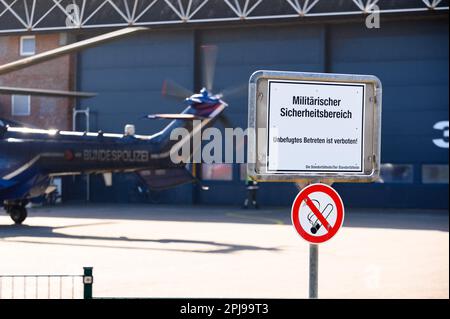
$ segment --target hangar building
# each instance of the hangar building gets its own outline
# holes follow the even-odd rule
[[[175,113],[183,109],[182,103],[161,97],[163,80],[172,79],[191,90],[200,90],[202,83],[201,47],[205,45],[216,45],[218,49],[215,87],[217,91],[247,82],[253,72],[260,69],[291,71],[372,74],[380,78],[383,84],[382,152],[382,182],[367,185],[341,184],[336,185],[348,207],[448,208],[448,144],[449,78],[448,1],[442,0],[210,0],[148,0],[38,1],[4,1],[0,2],[0,38],[35,34],[37,40],[43,35],[66,33],[80,39],[115,28],[131,25],[151,27],[151,31],[82,52],[76,56],[76,64],[71,72],[77,90],[100,93],[96,98],[75,103],[78,109],[89,108],[89,129],[115,132],[122,131],[125,124],[134,123],[138,133],[149,134],[160,129],[165,122],[143,120],[142,116],[149,113]],[[234,164],[197,165],[196,169],[211,189],[206,192],[193,184],[144,196],[139,190],[138,179],[130,175],[116,175],[113,188],[105,188],[101,177],[90,177],[89,197],[93,201],[146,201],[162,203],[199,204],[241,204],[245,196],[244,165]],[[294,184],[262,184],[259,195],[262,205],[289,205],[297,192]],[[225,98],[230,105],[228,114],[234,126],[247,127],[247,95]],[[86,193],[86,177],[70,178],[64,181],[64,198],[68,200],[83,199]],[[368,28],[365,21],[374,9],[380,14],[379,27]],[[77,129],[85,129],[85,118],[78,117]],[[3,102],[3,116],[8,106]]]

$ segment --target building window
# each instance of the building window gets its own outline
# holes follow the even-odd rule
[[[233,165],[231,164],[202,164],[202,179],[206,180],[223,181],[232,181],[233,179]]]
[[[36,52],[36,43],[35,36],[22,36],[20,39],[20,55],[23,56],[27,56],[34,55]]]
[[[447,165],[437,165],[430,164],[426,165],[422,165],[422,183],[427,184],[448,184],[449,182],[449,166]]]
[[[410,164],[396,164],[386,163],[381,165],[380,179],[379,182],[382,183],[413,183],[414,179],[413,180],[414,174],[414,166]]]
[[[13,95],[12,98],[12,115],[15,116],[29,116],[31,112],[30,101],[30,96],[18,95]]]

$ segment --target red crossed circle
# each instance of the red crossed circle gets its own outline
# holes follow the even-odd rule
[[[325,242],[331,239],[338,231],[341,227],[344,219],[344,207],[342,199],[336,191],[330,186],[323,184],[312,184],[303,189],[296,197],[291,208],[291,217],[293,225],[300,236],[309,242],[317,244]],[[328,231],[325,235],[317,236],[308,233],[301,225],[299,216],[301,204],[305,201],[309,205],[307,206],[314,205],[309,197],[309,195],[316,192],[322,192],[329,196],[332,200],[337,210],[337,217],[334,225],[324,224],[323,222],[323,226],[327,226]],[[313,213],[317,216],[320,221],[321,217],[316,215],[321,213],[313,211]]]

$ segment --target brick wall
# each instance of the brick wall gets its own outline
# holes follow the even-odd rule
[[[73,90],[75,78],[74,74],[75,66],[75,57],[68,55],[41,64],[35,65],[25,69],[0,76],[0,86],[26,87],[56,90]],[[72,110],[74,99],[34,96],[31,97],[31,116],[12,116],[11,101],[11,95],[0,94],[0,118],[5,118],[42,128],[62,129],[67,130],[72,128]],[[0,36],[0,65],[23,58],[20,55],[20,36]],[[65,44],[65,35],[56,33],[54,34],[40,34],[36,35],[36,53],[43,52]]]

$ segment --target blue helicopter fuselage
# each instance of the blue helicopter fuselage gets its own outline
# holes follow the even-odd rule
[[[158,167],[165,168],[173,166],[168,157],[163,154],[164,146],[159,136],[147,137],[129,136],[112,134],[67,132],[61,132],[29,129],[25,128],[7,128],[0,140],[0,201],[40,196],[45,190],[51,176],[95,172],[133,171],[146,168],[151,169]]]
[[[172,130],[181,127],[193,132],[193,121],[177,120],[172,121],[163,131],[151,136],[145,136],[101,133],[69,132],[50,130],[42,130],[4,125],[0,125],[0,207],[3,202],[28,199],[44,195],[52,176],[71,175],[87,173],[136,172],[142,170],[167,170],[180,168],[184,169],[185,163],[174,163],[170,158],[171,148],[179,142],[170,139]],[[187,107],[182,114],[213,116],[205,119],[201,123],[211,124],[227,105],[223,103],[212,103]]]

